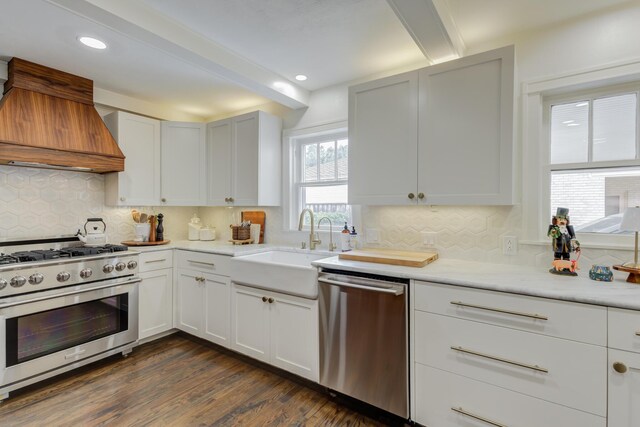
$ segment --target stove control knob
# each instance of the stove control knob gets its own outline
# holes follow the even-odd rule
[[[115,269],[118,271],[122,271],[126,268],[126,264],[123,262],[119,262],[115,265]]]
[[[92,270],[89,268],[85,268],[80,271],[80,276],[82,279],[86,279],[92,276]]]
[[[70,279],[70,275],[71,276],[69,272],[61,272],[57,274],[56,278],[58,282],[64,282]]]
[[[115,267],[111,264],[107,264],[103,266],[103,272],[105,273],[109,273],[113,272],[114,268]]]
[[[3,290],[8,284],[8,282],[4,279],[0,279],[0,290]]]
[[[37,285],[42,283],[44,279],[44,276],[40,273],[33,273],[29,278],[29,283],[32,285]]]
[[[16,276],[11,279],[10,284],[12,287],[16,288],[24,286],[26,284],[27,280],[25,277],[21,276]]]
[[[134,260],[132,260],[128,262],[127,267],[130,269],[134,269],[138,266],[138,262]]]

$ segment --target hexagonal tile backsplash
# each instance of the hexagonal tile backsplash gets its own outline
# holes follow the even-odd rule
[[[88,217],[102,217],[107,225],[108,242],[113,243],[134,239],[133,224],[130,212],[132,208],[112,208],[104,205],[104,175],[95,174],[8,166],[0,166],[0,239],[14,239],[74,234],[77,230],[82,228]],[[138,210],[156,214],[162,212],[165,216],[165,234],[167,239],[178,240],[187,238],[187,223],[195,208],[180,207],[137,207]]]

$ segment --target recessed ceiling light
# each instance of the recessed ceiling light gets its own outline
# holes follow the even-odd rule
[[[299,81],[303,81],[307,80],[307,76],[302,74],[300,74],[295,76],[295,79]]]
[[[567,126],[578,126],[581,124],[577,123],[571,123],[567,124]]]
[[[78,37],[78,41],[87,46],[96,49],[106,49],[107,46],[106,43],[100,40],[90,37],[84,36],[80,36],[82,37]]]
[[[573,120],[567,120],[565,121],[561,122],[564,124],[574,123],[573,122],[575,121]]]
[[[589,102],[583,102],[575,104],[576,107],[581,107],[590,105],[587,103]]]

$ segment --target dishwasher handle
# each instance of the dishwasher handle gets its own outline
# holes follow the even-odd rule
[[[358,279],[362,284],[342,281],[331,279],[323,277],[319,277],[318,280],[319,282],[337,286],[341,287],[358,289],[362,290],[375,292],[399,296],[404,294],[404,288],[401,286],[393,285],[389,287],[381,287],[376,284],[369,282],[365,279]],[[374,285],[369,287],[368,284]]]

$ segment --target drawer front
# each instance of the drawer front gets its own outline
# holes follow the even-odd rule
[[[416,394],[414,420],[423,425],[434,427],[463,426],[485,427],[496,426],[523,427],[558,426],[569,427],[606,427],[606,419],[601,417],[510,391],[484,383],[419,364],[415,364]]]
[[[190,269],[219,275],[230,276],[230,256],[190,251],[182,251],[178,251],[178,267],[183,268]]]
[[[152,271],[169,268],[173,268],[173,250],[164,250],[162,251],[155,251],[151,252],[141,253],[139,257],[139,272],[145,272]]]
[[[626,310],[621,309],[609,308],[608,313],[609,347],[633,352],[640,353],[640,311]]]
[[[606,348],[527,332],[423,312],[415,312],[415,361],[426,365],[462,375],[508,389],[601,416],[606,416]]]
[[[415,309],[423,311],[507,327],[530,332],[604,346],[607,341],[607,309],[603,307],[507,293],[425,282],[416,282],[415,291]]]

